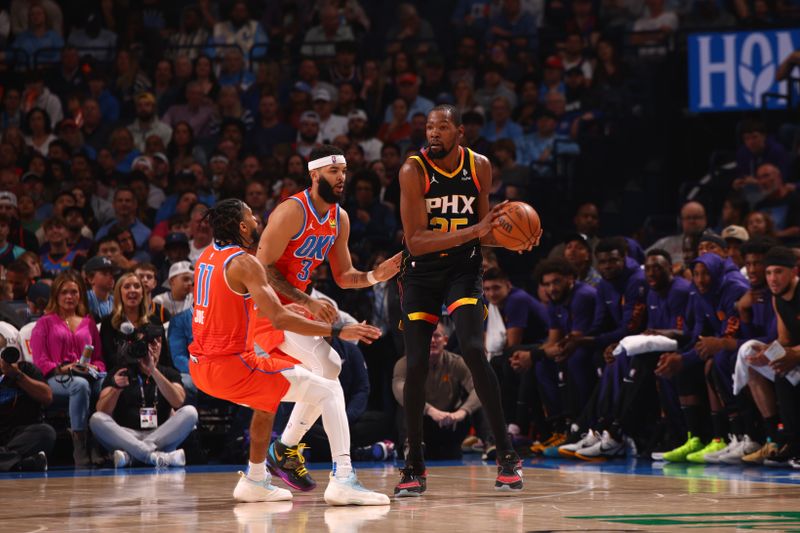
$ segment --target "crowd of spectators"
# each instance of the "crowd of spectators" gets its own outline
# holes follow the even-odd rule
[[[625,238],[601,238],[621,233],[620,198],[637,183],[661,138],[640,124],[673,108],[658,98],[679,85],[651,75],[675,59],[678,30],[691,27],[767,26],[798,15],[793,3],[736,2],[729,8],[703,0],[626,2],[491,0],[410,3],[309,0],[286,2],[78,2],[82,9],[53,0],[0,1],[0,312],[6,341],[22,348],[24,363],[2,365],[0,447],[0,468],[40,468],[57,435],[40,418],[66,417],[75,464],[181,464],[188,459],[181,446],[211,402],[196,390],[188,373],[194,262],[213,237],[202,215],[221,198],[242,198],[265,225],[276,204],[307,187],[306,157],[323,142],[341,147],[349,163],[345,207],[351,219],[350,249],[355,263],[365,270],[401,248],[398,172],[405,159],[425,146],[426,113],[441,102],[455,105],[464,120],[462,144],[488,156],[492,164],[491,201],[525,200],[540,210],[546,232],[541,248],[527,255],[486,249],[487,350],[502,385],[509,430],[520,442],[535,441],[534,452],[573,444],[583,438],[643,441],[657,432],[628,411],[642,391],[662,390],[681,372],[690,373],[696,388],[670,396],[669,437],[676,442],[688,430],[705,445],[734,433],[737,443],[769,436],[784,458],[794,456],[798,428],[780,404],[758,405],[763,420],[743,429],[728,422],[755,411],[726,378],[707,394],[710,366],[729,364],[736,351],[727,339],[773,341],[778,334],[744,327],[747,305],[771,300],[758,267],[771,246],[800,244],[797,128],[748,118],[714,148],[735,151],[721,201],[683,198],[665,211],[679,211],[677,228],[629,227]],[[341,320],[367,320],[381,327],[384,336],[371,346],[339,346],[343,359],[367,370],[342,374],[354,444],[402,438],[403,351],[396,283],[384,283],[359,291],[341,291],[324,265],[315,272],[313,287],[336,304]],[[462,449],[492,451],[471,382],[444,323],[432,340],[426,416],[427,453],[437,457],[458,457]],[[630,370],[612,353],[622,338],[648,330],[670,330],[680,343],[649,370],[650,381],[618,400],[619,377]],[[127,326],[168,325],[141,362],[133,366],[121,353],[128,342]],[[777,70],[785,78],[800,61],[794,53]],[[702,290],[698,268],[712,278]],[[742,322],[739,329],[719,328],[727,321]],[[158,419],[157,426],[145,426],[145,415]],[[703,294],[704,309],[689,294]],[[686,414],[705,402],[701,415]]]

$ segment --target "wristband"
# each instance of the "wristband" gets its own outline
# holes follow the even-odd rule
[[[343,328],[343,325],[339,324],[335,325],[331,325],[331,337],[334,338],[338,338],[340,335]]]
[[[374,271],[370,270],[372,271],[367,272],[366,276],[367,280],[371,285],[375,285],[379,282],[375,277],[373,273]]]

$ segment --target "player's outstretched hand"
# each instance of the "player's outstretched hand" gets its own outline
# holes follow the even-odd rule
[[[366,321],[358,324],[351,324],[344,327],[341,331],[339,336],[344,340],[351,341],[358,341],[370,344],[381,336],[381,330],[374,326],[366,324]]]
[[[307,305],[308,309],[316,319],[332,324],[338,319],[338,313],[335,307],[327,300],[311,298]]]
[[[375,269],[373,275],[379,281],[386,281],[394,277],[399,271],[402,259],[402,252],[398,252],[398,253],[382,262]]]

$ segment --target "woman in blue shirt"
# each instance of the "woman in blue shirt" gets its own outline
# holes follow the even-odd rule
[[[39,5],[32,5],[29,10],[29,29],[19,34],[13,42],[12,47],[21,50],[27,55],[26,59],[30,68],[39,63],[55,63],[59,62],[60,49],[65,45],[62,37],[56,32],[48,28],[49,24],[46,13],[43,7]],[[47,51],[36,56],[38,50],[49,49]]]

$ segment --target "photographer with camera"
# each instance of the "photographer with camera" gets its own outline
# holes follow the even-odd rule
[[[102,324],[104,339],[109,329],[113,330],[111,339],[116,338],[117,351],[113,358],[114,370],[106,377],[97,405],[97,412],[91,417],[90,426],[97,440],[107,449],[114,452],[114,466],[120,468],[131,464],[131,458],[143,463],[160,467],[185,465],[185,455],[183,449],[176,449],[189,435],[197,423],[198,413],[193,406],[183,406],[186,394],[181,382],[181,376],[171,364],[163,327],[152,317],[147,316],[149,302],[140,279],[133,273],[125,273],[117,282],[114,311]],[[176,412],[170,416],[172,408]]]
[[[52,402],[53,395],[42,374],[36,366],[26,361],[20,361],[20,350],[15,346],[8,345],[6,337],[0,337],[0,472],[15,470],[30,471],[47,471],[47,456],[53,448],[56,438],[56,432],[51,426],[42,422],[42,409]]]
[[[72,270],[58,275],[53,282],[48,303],[43,317],[37,321],[32,333],[30,343],[33,361],[45,377],[52,391],[55,402],[68,402],[70,424],[73,441],[73,456],[76,466],[89,466],[90,459],[87,443],[87,428],[92,396],[96,396],[99,392],[105,366],[100,339],[96,324],[89,312],[83,280]]]
[[[120,276],[116,284],[113,297],[114,305],[110,314],[101,321],[100,332],[100,338],[104,348],[104,357],[108,368],[118,368],[124,365],[121,352],[123,348],[129,345],[131,331],[123,331],[123,324],[127,324],[124,329],[129,329],[140,330],[149,325],[160,326],[163,333],[163,325],[158,315],[149,311],[153,309],[147,289],[141,279],[133,271]],[[174,368],[168,343],[165,335],[161,338],[162,344],[162,350],[157,355],[156,363]]]

